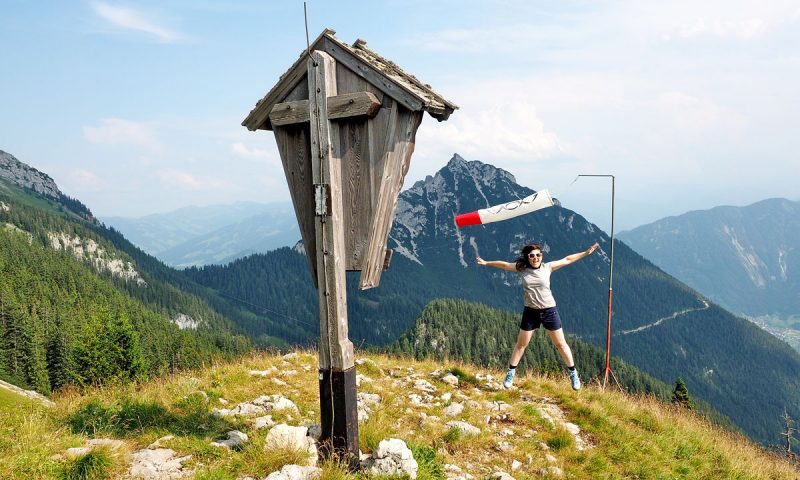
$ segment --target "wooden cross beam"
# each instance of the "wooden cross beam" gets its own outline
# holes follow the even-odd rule
[[[382,104],[372,92],[357,92],[327,97],[327,120],[351,119],[362,117],[372,118],[376,115]],[[281,126],[309,122],[310,118],[309,107],[309,99],[279,103],[274,106],[269,115],[270,121],[273,126]]]

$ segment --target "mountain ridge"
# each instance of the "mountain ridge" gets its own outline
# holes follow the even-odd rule
[[[597,240],[602,249],[552,276],[552,284],[566,333],[605,348],[610,237],[577,213],[558,205],[502,222],[457,229],[452,216],[533,194],[533,190],[510,181],[514,177],[486,164],[467,162],[460,157],[451,158],[445,167],[401,193],[388,245],[396,253],[378,288],[360,292],[355,287],[354,273],[347,274],[349,328],[352,342],[384,345],[406,333],[428,302],[436,298],[459,298],[518,313],[521,309],[521,290],[515,273],[477,267],[474,260],[476,253],[488,260],[513,260],[524,243],[542,243],[546,261],[584,250]],[[759,441],[767,442],[776,435],[784,404],[797,416],[800,411],[792,402],[800,390],[800,356],[785,344],[745,320],[736,317],[710,302],[702,295],[660,270],[623,243],[615,244],[614,308],[612,353],[667,383],[682,376],[690,390],[723,412]],[[304,256],[288,248],[239,260],[226,267],[189,268],[185,273],[197,282],[292,319],[313,341],[318,321],[316,296]],[[280,274],[265,277],[255,272],[278,268]],[[754,375],[751,362],[764,366],[764,371]],[[742,363],[741,352],[747,352],[749,361]]]
[[[800,203],[782,198],[770,198],[743,207],[721,206],[665,218],[620,234],[619,238],[641,252],[658,266],[732,311],[747,316],[800,349],[800,252],[796,243],[800,235]]]

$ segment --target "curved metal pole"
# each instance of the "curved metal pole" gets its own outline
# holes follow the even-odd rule
[[[611,227],[610,242],[611,240],[609,275],[608,305],[607,320],[607,337],[606,358],[603,383],[602,387],[604,390],[610,375],[621,390],[622,388],[617,379],[610,366],[611,325],[613,312],[612,306],[613,300],[613,276],[614,254],[614,230],[615,208],[615,176],[608,174],[581,174],[576,177],[576,180],[581,177],[602,177],[611,178],[612,183],[611,202]]]

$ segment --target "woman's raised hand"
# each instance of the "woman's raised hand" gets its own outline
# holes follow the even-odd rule
[[[587,250],[587,254],[591,254],[592,253],[598,248],[599,248],[599,244],[596,242]]]
[[[478,265],[484,266],[488,263],[485,260],[478,256],[476,256],[476,261]]]

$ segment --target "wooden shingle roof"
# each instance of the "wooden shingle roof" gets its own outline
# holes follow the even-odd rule
[[[458,106],[449,101],[412,75],[405,72],[394,63],[382,57],[367,47],[366,42],[360,39],[350,46],[335,37],[335,31],[327,28],[311,45],[310,50],[321,50],[329,54],[339,63],[351,70],[410,110],[415,111],[424,110],[439,121],[445,121]],[[256,105],[242,124],[250,130],[265,129],[272,130],[269,115],[275,104],[280,103],[293,88],[307,76],[306,64],[308,57],[305,48],[299,58],[280,78],[278,82]]]

